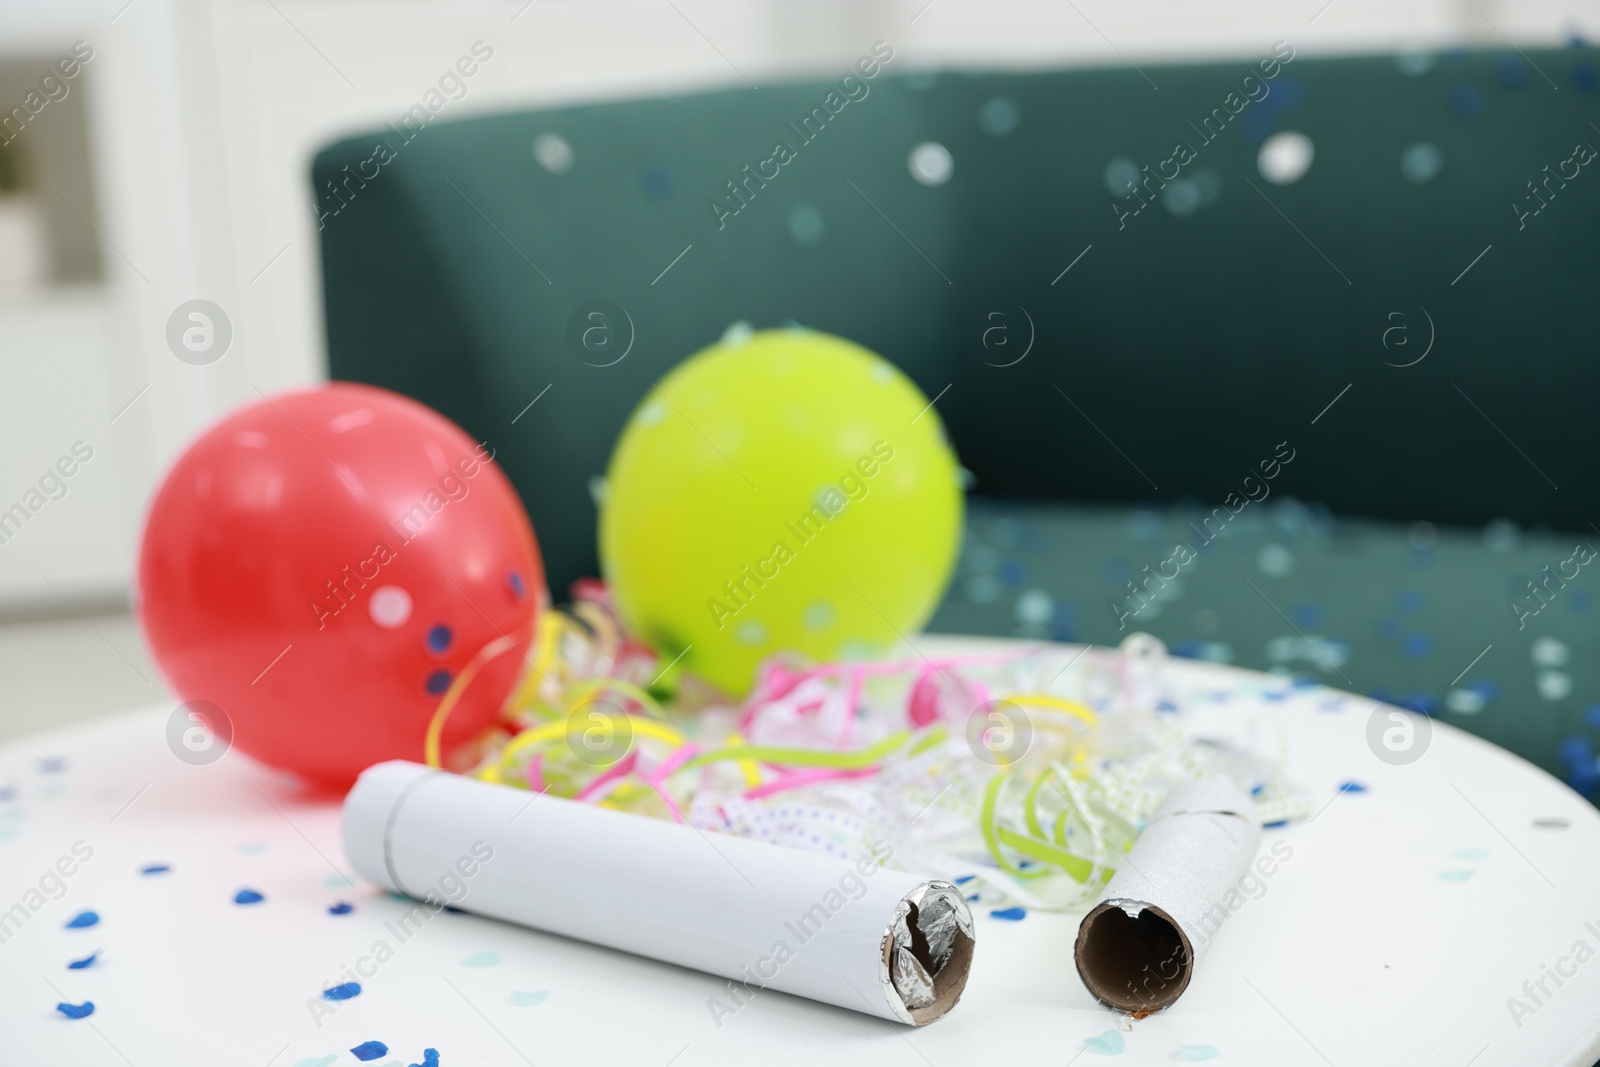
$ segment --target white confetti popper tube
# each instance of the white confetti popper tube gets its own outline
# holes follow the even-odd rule
[[[369,767],[344,801],[343,836],[348,859],[363,877],[398,893],[728,978],[730,1011],[764,987],[913,1025],[925,1025],[951,1010],[966,984],[973,948],[972,920],[963,896],[952,884],[880,867],[872,856],[855,863],[458,776],[404,760]]]
[[[1212,777],[1175,788],[1144,827],[1096,905],[1081,922],[1075,946],[1075,962],[1082,981],[1097,1001],[1140,1017],[1173,1004],[1188,986],[1198,961],[1230,911],[1227,902],[1254,860],[1261,834],[1251,798],[1227,778]]]

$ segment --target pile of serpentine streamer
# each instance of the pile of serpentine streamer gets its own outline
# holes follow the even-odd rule
[[[1253,794],[1264,825],[1308,817],[1310,801],[1283,781],[1282,737],[1268,754],[1188,735],[1162,643],[1137,633],[1115,650],[1046,645],[964,655],[817,664],[770,659],[750,695],[738,703],[702,684],[623,632],[603,586],[590,582],[572,605],[543,613],[525,682],[506,705],[501,724],[457,768],[482,779],[849,859],[874,852],[892,866],[958,881],[983,898],[1057,911],[1093,900],[1167,792],[1180,783],[1222,772]],[[487,661],[520,650],[504,637],[483,650],[444,697],[428,732],[427,761],[439,767],[441,728],[462,691]]]

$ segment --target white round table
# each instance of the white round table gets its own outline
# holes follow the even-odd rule
[[[1245,736],[1277,719],[1287,734],[1290,778],[1318,798],[1315,818],[1267,833],[1263,848],[1281,838],[1293,852],[1229,920],[1176,1006],[1135,1023],[1094,1004],[1074,973],[1071,950],[1080,916],[1030,912],[1020,923],[978,914],[976,958],[964,999],[946,1019],[919,1030],[773,992],[718,1025],[706,1005],[724,982],[694,972],[464,914],[442,913],[393,950],[355,999],[330,1005],[318,995],[380,940],[397,941],[385,925],[406,907],[367,885],[346,883],[336,799],[309,797],[283,777],[233,752],[206,767],[182,763],[167,746],[170,704],[133,710],[0,747],[0,952],[0,1063],[167,1067],[359,1065],[353,1047],[382,1042],[372,1064],[425,1064],[424,1049],[438,1049],[440,1064],[784,1065],[925,1065],[1210,1062],[1292,1065],[1591,1066],[1600,1047],[1600,814],[1559,782],[1500,749],[1436,722],[1424,757],[1401,767],[1378,760],[1367,741],[1372,701],[1216,665],[1179,661],[1171,669],[1198,685],[1259,695],[1196,703],[1181,713],[1199,732]],[[916,645],[930,655],[995,644],[924,636]],[[71,1021],[55,1004],[93,1001],[92,1016]],[[66,928],[85,909],[99,914],[95,926]],[[67,967],[98,949],[91,966]],[[263,899],[237,904],[243,889]]]

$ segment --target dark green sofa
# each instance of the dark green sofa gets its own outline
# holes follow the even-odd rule
[[[863,43],[862,60],[830,80],[632,102],[393,125],[330,145],[314,161],[332,375],[416,395],[491,443],[527,501],[556,591],[596,569],[592,488],[625,417],[654,379],[735,323],[804,325],[854,338],[900,364],[936,402],[972,481],[971,517],[960,569],[933,628],[1113,643],[1137,626],[1186,654],[1281,670],[1434,714],[1514,750],[1594,795],[1600,683],[1589,545],[1600,545],[1593,444],[1600,179],[1588,165],[1600,137],[1594,49],[1311,60],[1267,42],[1257,55],[1203,66],[1006,73],[914,73],[888,46]],[[1315,156],[1298,182],[1274,185],[1257,166],[1264,141],[1290,130],[1309,138]],[[1268,155],[1290,164],[1303,146],[1278,138]]]

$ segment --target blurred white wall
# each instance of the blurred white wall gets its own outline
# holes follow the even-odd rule
[[[46,206],[67,263],[94,248],[99,264],[0,287],[0,537],[0,613],[102,605],[125,595],[144,506],[166,464],[187,439],[220,414],[258,394],[318,380],[325,374],[315,222],[309,209],[308,160],[321,143],[399,115],[478,39],[496,50],[451,114],[726,85],[839,69],[876,39],[890,40],[909,65],[1104,65],[1257,54],[1282,37],[1309,54],[1385,51],[1404,46],[1547,44],[1600,32],[1600,0],[707,0],[478,0],[469,3],[320,0],[2,0],[0,15],[0,111],[81,40],[94,50],[63,100],[45,107],[14,139],[33,171],[32,205],[0,186],[0,259],[7,257],[6,215],[36,217]],[[196,297],[218,304],[232,324],[232,343],[223,357],[202,366],[180,360],[167,344],[168,317]],[[59,500],[29,495],[78,441],[94,453],[75,467]],[[5,510],[45,499],[13,533],[4,524]]]

